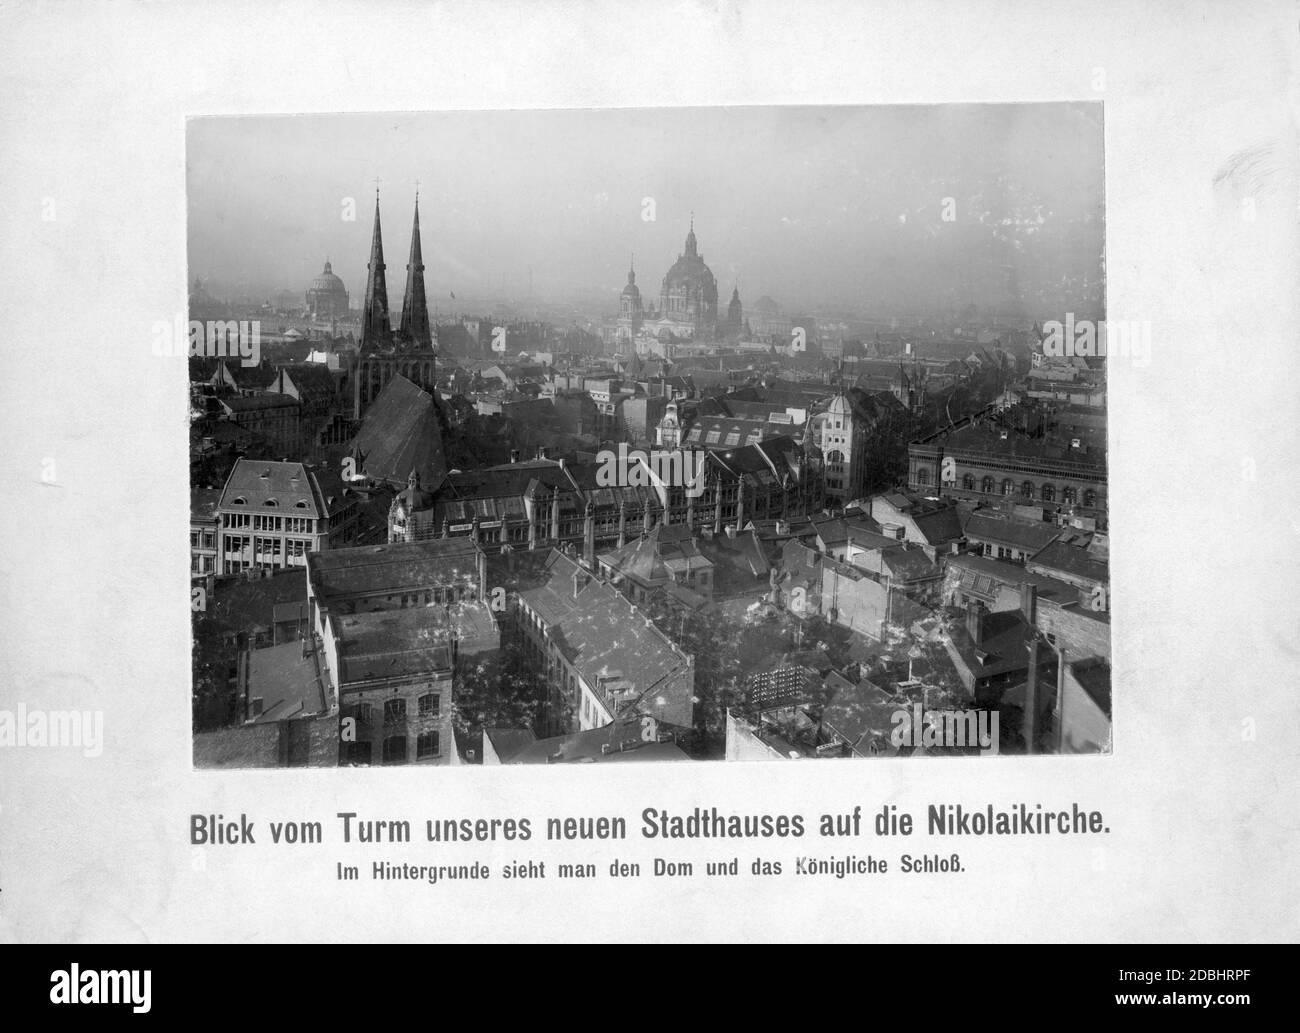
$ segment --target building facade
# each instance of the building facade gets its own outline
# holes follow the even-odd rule
[[[217,502],[218,545],[216,569],[219,574],[236,574],[252,568],[283,569],[306,566],[308,554],[349,545],[355,540],[358,528],[359,502],[333,471],[315,469],[303,463],[262,461],[239,459],[233,468]]]
[[[453,694],[457,667],[491,654],[499,647],[499,632],[486,599],[486,558],[474,544],[461,539],[350,548],[310,555],[307,567],[308,621],[320,649],[321,664],[340,714],[340,763],[358,765],[401,764],[452,765],[460,763],[453,732]]]
[[[1032,438],[1011,428],[974,424],[954,432],[937,434],[909,445],[909,486],[912,491],[983,501],[1005,500],[1025,503],[1036,502],[1051,510],[1094,519],[1103,527],[1107,512],[1107,470],[1104,450],[1091,447],[1080,437],[1057,441],[1046,438]]]

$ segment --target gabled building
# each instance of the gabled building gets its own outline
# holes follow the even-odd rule
[[[630,539],[660,523],[717,535],[753,520],[791,519],[823,508],[820,463],[788,438],[775,438],[755,445],[703,455],[703,488],[690,495],[685,484],[669,483],[648,467],[636,483],[610,484],[599,462],[541,458],[450,474],[432,491],[431,509],[417,511],[414,536],[466,536],[484,544],[536,550],[573,544],[591,561],[598,549],[622,548]],[[410,534],[412,510],[407,506],[400,537]]]
[[[546,562],[543,584],[519,592],[514,610],[514,626],[527,652],[550,686],[544,733],[562,734],[606,726],[613,722],[648,716],[659,726],[690,730],[694,716],[694,662],[655,627],[650,618],[592,570],[554,549]]]
[[[630,541],[621,548],[597,556],[600,572],[636,604],[644,604],[662,587],[673,584],[687,588],[709,600],[713,593],[714,564],[700,551],[698,539],[690,530],[681,525],[668,527],[661,524]]]
[[[358,500],[336,473],[301,463],[238,459],[223,489],[216,509],[219,529],[216,567],[218,574],[232,574],[253,568],[288,568],[305,566],[307,554],[352,545],[358,532]]]
[[[870,515],[880,526],[882,535],[919,545],[932,560],[953,552],[964,539],[961,523],[961,514],[954,500],[936,500],[911,492],[890,492],[870,498]]]
[[[968,514],[964,527],[964,533],[968,546],[974,551],[986,557],[1018,563],[1022,563],[1046,547],[1063,533],[1060,527],[1041,519],[1031,520],[1021,519],[1001,508],[978,508]]]
[[[249,395],[228,395],[218,399],[221,418],[264,440],[269,448],[278,456],[297,455],[301,446],[300,423],[301,406],[296,398],[281,394],[261,393]]]

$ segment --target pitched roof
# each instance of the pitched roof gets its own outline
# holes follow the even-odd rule
[[[455,537],[327,550],[307,554],[307,570],[315,596],[323,600],[382,592],[395,595],[432,584],[447,584],[459,581],[477,586],[477,559],[480,549],[470,538]]]
[[[1061,534],[1061,529],[1049,522],[1041,521],[1034,522],[1010,518],[996,511],[976,511],[969,513],[964,529],[966,537],[979,539],[1007,545],[1032,553],[1042,549]]]
[[[1030,627],[1019,610],[989,613],[984,616],[985,632],[981,642],[975,643],[971,638],[964,622],[954,622],[949,632],[952,643],[967,668],[978,678],[986,678],[1029,668],[1029,654],[1027,645],[1032,635]]]
[[[961,590],[966,594],[992,601],[1002,586],[1015,587],[1026,583],[1035,585],[1039,599],[1067,604],[1078,600],[1079,591],[1076,587],[1046,575],[1031,571],[1021,565],[974,554],[964,554],[949,558],[948,566],[958,577]]]
[[[1111,716],[1111,668],[1107,662],[1099,658],[1092,658],[1070,664],[1071,671],[1075,678],[1083,689],[1108,718]]]
[[[1069,540],[1071,536],[1067,535],[1065,539],[1053,541],[1027,561],[1028,565],[1050,572],[1057,571],[1102,583],[1109,583],[1109,568],[1106,562],[1097,558],[1086,548]]]
[[[282,394],[270,393],[251,395],[230,395],[219,399],[220,404],[228,409],[233,413],[250,412],[281,407],[299,407],[299,401],[291,396]]]
[[[396,374],[385,386],[366,413],[354,445],[355,452],[361,459],[364,474],[368,477],[404,486],[412,470],[418,473],[423,484],[432,485],[440,483],[448,471],[437,405],[433,396],[402,376]]]
[[[713,568],[713,563],[702,555],[690,530],[682,525],[665,526],[659,523],[649,532],[630,541],[621,548],[599,556],[600,562],[643,584],[653,584],[675,579],[674,575],[679,572],[684,573]]]
[[[445,623],[436,619],[443,611],[435,606],[344,615],[338,618],[338,681],[341,689],[352,683],[380,678],[411,677],[452,670],[451,652]]]
[[[509,728],[484,728],[483,734],[491,744],[501,763],[510,763],[510,759],[529,745],[536,741],[536,736],[531,729]]]
[[[350,500],[345,486],[336,472],[296,462],[241,459],[234,465],[223,489],[219,505],[221,509],[240,509],[247,507],[249,511],[260,511],[267,507],[288,510],[288,514],[313,518],[326,518],[337,512]]]
[[[610,585],[555,549],[546,560],[547,580],[540,586],[520,592],[520,599],[541,616],[562,653],[593,690],[608,682],[627,692],[606,697],[606,703],[617,716],[630,712],[647,713],[675,725],[690,727],[693,718],[692,679],[666,686],[665,681],[688,668],[689,660],[654,626],[648,617]]]
[[[673,742],[642,742],[639,721],[612,723],[603,727],[534,741],[514,750],[508,758],[500,756],[502,764],[529,764],[640,761],[659,761],[690,760],[689,756]]]

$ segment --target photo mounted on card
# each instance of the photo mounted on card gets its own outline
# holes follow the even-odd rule
[[[1111,752],[1111,653],[1106,364],[1150,362],[1150,324],[1106,322],[1103,113],[1101,102],[623,109],[201,117],[186,124],[189,312],[155,326],[154,352],[188,361],[194,765],[198,768],[660,763],[1103,754]]]

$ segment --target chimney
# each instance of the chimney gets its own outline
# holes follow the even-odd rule
[[[986,607],[980,600],[972,600],[968,603],[966,617],[966,625],[968,633],[973,643],[977,645],[982,644],[986,629],[985,625]]]
[[[1032,627],[1036,622],[1037,587],[1031,582],[1022,582],[1020,586],[1020,608],[1025,621]]]
[[[255,718],[259,716],[263,713],[264,703],[264,698],[259,696],[251,698],[251,716]]]
[[[1025,692],[1024,720],[1024,735],[1027,754],[1035,754],[1037,750],[1037,686],[1039,643],[1037,633],[1031,631],[1032,637],[1027,645],[1029,655],[1027,677]]]
[[[520,451],[517,449],[512,449],[510,453],[510,464],[517,464],[520,460]]]
[[[735,539],[737,530],[735,525],[730,524],[725,526],[725,533],[728,539]]]

